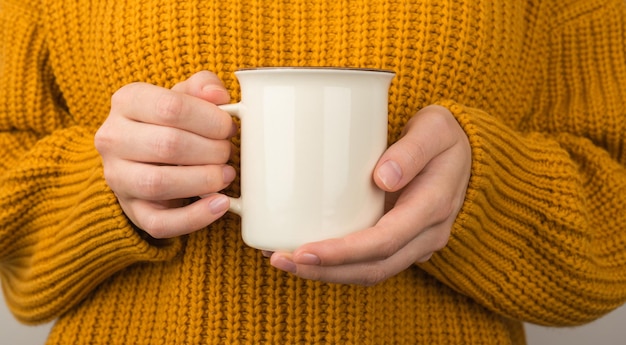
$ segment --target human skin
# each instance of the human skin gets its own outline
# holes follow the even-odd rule
[[[418,111],[407,124],[400,139],[386,150],[376,166],[373,177],[377,186],[387,192],[388,212],[372,227],[343,237],[303,245],[292,253],[277,252],[271,255],[271,264],[276,267],[304,278],[330,282],[369,285],[377,284],[398,273],[415,263],[427,261],[435,251],[442,249],[447,244],[452,226],[464,200],[470,176],[471,160],[471,150],[467,136],[449,110],[433,104]]]
[[[235,170],[226,164],[231,153],[231,137],[237,132],[231,116],[214,105],[227,103],[231,97],[215,74],[204,71],[196,73],[188,79],[174,86],[171,90],[144,83],[133,83],[120,88],[112,97],[110,114],[95,135],[95,144],[102,157],[106,182],[116,195],[123,210],[134,224],[155,238],[169,238],[187,234],[207,226],[227,212],[229,205],[227,197],[215,193],[229,185],[235,179]],[[200,195],[207,196],[188,205],[188,199]]]
[[[215,74],[203,70],[169,89],[143,83],[132,83],[121,88],[113,95],[110,114],[96,134],[95,144],[102,157],[105,178],[127,216],[136,226],[155,238],[169,238],[188,234],[208,226],[226,213],[229,206],[228,198],[218,193],[235,179],[235,170],[227,164],[231,151],[230,139],[237,131],[231,116],[217,106],[230,102],[229,93]],[[292,252],[267,253],[273,266],[304,278],[329,282],[371,285],[384,281],[415,263],[428,260],[434,252],[443,248],[449,239],[451,228],[463,203],[470,176],[471,152],[468,138],[450,111],[442,106],[432,105],[419,110],[407,124],[400,139],[388,148],[381,157],[373,173],[373,178],[377,186],[387,192],[387,212],[374,226],[340,238],[306,244]],[[187,200],[199,195],[205,196],[191,203]]]

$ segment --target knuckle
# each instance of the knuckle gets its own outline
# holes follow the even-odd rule
[[[452,208],[453,208],[451,204],[447,202],[441,202],[439,207],[435,207],[433,210],[433,214],[431,215],[431,219],[436,223],[444,222],[445,221],[450,218],[453,212]]]
[[[159,163],[165,163],[172,162],[178,155],[181,147],[184,143],[184,139],[178,132],[174,131],[167,131],[161,135],[157,135],[153,137],[153,152],[159,160]]]
[[[460,208],[462,201],[456,200],[454,196],[444,193],[438,195],[435,200],[431,200],[430,213],[430,219],[435,223],[439,223],[447,221],[451,218],[456,216],[456,214]]]
[[[437,251],[444,249],[447,245],[449,240],[448,232],[446,232],[445,236],[438,236],[434,244],[434,248],[436,252]]]
[[[389,258],[397,253],[397,252],[402,246],[399,238],[390,237],[380,244],[378,248],[379,257],[377,258],[380,260],[384,260]]]
[[[97,151],[103,156],[115,150],[117,145],[118,147],[122,141],[120,131],[116,129],[116,125],[110,115],[108,119],[100,126],[94,135],[94,145]]]
[[[301,269],[295,274],[298,276],[305,279],[315,281],[324,281],[324,275],[318,270],[304,271]]]
[[[113,93],[111,97],[111,107],[114,109],[120,106],[129,102],[133,92],[132,90],[136,87],[136,83],[132,83],[123,86]]]
[[[147,84],[140,82],[135,82],[124,85],[113,93],[111,97],[111,107],[112,113],[118,112],[123,112],[127,110],[127,108],[137,101],[138,94],[139,95],[146,90],[141,90]]]
[[[103,164],[103,175],[105,180],[107,184],[111,190],[115,191],[117,190],[118,180],[119,182],[118,176],[115,172],[115,170],[111,168],[108,164]]]
[[[424,263],[430,260],[434,254],[434,252],[431,252],[426,255],[420,258],[415,262],[419,263]]]
[[[96,149],[101,155],[109,151],[113,144],[114,140],[109,130],[107,125],[102,125],[95,134],[94,139],[94,144]]]
[[[429,247],[432,252],[440,251],[446,247],[448,243],[450,235],[451,228],[446,224],[445,224],[440,227],[436,227],[430,231],[434,231],[434,235],[429,240]]]
[[[223,188],[224,184],[224,174],[221,168],[217,169],[213,167],[208,167],[204,169],[206,169],[205,178],[203,189],[203,191],[210,193],[216,192]]]
[[[139,227],[146,232],[151,236],[156,239],[164,239],[170,237],[168,229],[163,219],[154,213],[150,213],[152,214],[146,215],[145,219],[141,220],[140,221]]]
[[[190,81],[198,83],[200,85],[208,84],[214,82],[216,79],[219,80],[217,76],[213,73],[207,70],[202,70],[197,72],[188,79]]]
[[[453,118],[446,116],[442,116],[441,112],[435,111],[434,111],[429,113],[430,118],[428,119],[432,122],[432,126],[437,129],[442,131],[449,130],[451,127],[451,121],[449,121]]]
[[[184,103],[182,95],[178,93],[169,91],[163,91],[158,97],[156,102],[155,111],[155,116],[161,123],[166,124],[174,123],[176,119],[180,117],[183,111]]]
[[[216,159],[217,159],[217,163],[222,164],[223,164],[227,163],[230,159],[232,152],[232,144],[230,141],[226,140],[220,140],[218,143],[218,153]]]
[[[208,118],[209,122],[208,126],[212,129],[213,133],[215,139],[225,139],[230,138],[233,126],[233,121],[230,115],[224,111],[216,107]]]
[[[406,157],[407,163],[413,170],[417,170],[421,168],[426,162],[428,158],[427,155],[426,150],[422,143],[417,140],[408,139],[407,145],[401,147],[402,152],[401,153],[402,156]]]
[[[143,196],[144,198],[152,200],[160,200],[163,196],[163,192],[167,184],[167,180],[164,174],[158,169],[150,169],[150,170],[141,174],[137,182],[137,187],[139,195]]]
[[[191,213],[187,212],[184,217],[183,220],[184,226],[180,229],[187,231],[194,231],[199,229],[203,226],[201,225],[200,225],[198,221]]]
[[[420,111],[418,116],[413,119],[421,118],[425,119],[428,123],[429,126],[439,133],[444,133],[448,131],[453,128],[453,124],[457,122],[455,118],[451,114],[448,109],[440,106],[427,106]]]

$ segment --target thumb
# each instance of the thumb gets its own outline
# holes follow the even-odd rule
[[[447,108],[434,105],[423,108],[411,118],[404,129],[403,136],[386,150],[379,160],[374,172],[374,181],[378,187],[388,192],[394,192],[403,188],[421,172],[431,160],[454,144],[451,135],[451,125],[457,122]]]
[[[216,74],[208,71],[201,71],[194,74],[186,80],[178,83],[171,90],[194,96],[215,104],[227,104],[230,100],[230,96],[223,83]]]

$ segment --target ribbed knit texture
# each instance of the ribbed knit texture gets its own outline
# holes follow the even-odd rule
[[[438,1],[361,0],[227,1],[32,1],[0,0],[0,275],[7,302],[17,317],[28,324],[60,318],[50,337],[49,344],[294,344],[524,344],[522,321],[561,326],[579,324],[598,318],[626,300],[626,97],[625,4],[624,0]],[[280,65],[390,68],[397,73],[390,91],[389,142],[397,140],[405,123],[419,108],[436,102],[450,108],[470,138],[473,156],[472,175],[466,199],[447,246],[427,263],[410,268],[386,282],[370,288],[305,281],[273,269],[261,254],[241,243],[238,218],[230,213],[209,228],[179,239],[156,241],[141,236],[128,222],[103,178],[101,161],[93,146],[93,134],[108,115],[111,95],[127,82],[142,81],[169,87],[203,69],[218,73],[237,101],[239,94],[234,72],[237,68]],[[226,193],[238,195],[238,181]]]

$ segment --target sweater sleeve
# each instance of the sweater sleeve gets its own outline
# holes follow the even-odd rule
[[[44,322],[55,318],[74,306],[101,282],[123,268],[138,262],[167,260],[177,254],[181,246],[181,240],[156,241],[147,240],[131,226],[105,182],[99,156],[93,145],[93,138],[96,128],[72,123],[71,116],[54,81],[54,73],[49,65],[44,33],[37,27],[37,14],[12,2],[1,1],[0,6],[0,115],[0,276],[7,304],[17,318],[26,323]]]
[[[488,308],[513,319],[553,326],[578,325],[598,318],[626,302],[626,150],[626,63],[625,2],[609,0],[603,8],[564,12],[572,16],[567,20],[554,21],[559,27],[546,34],[545,62],[541,62],[541,80],[534,113],[514,125],[498,116],[449,101],[441,102],[454,113],[470,138],[473,157],[472,176],[464,205],[454,227],[447,247],[421,266],[443,282]]]

